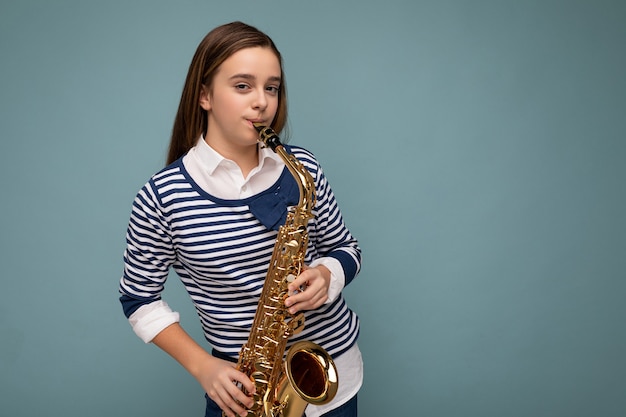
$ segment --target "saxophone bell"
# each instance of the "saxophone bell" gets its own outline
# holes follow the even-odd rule
[[[296,343],[288,350],[284,364],[283,376],[277,387],[274,400],[265,401],[265,416],[281,416],[298,417],[302,416],[307,405],[322,405],[332,401],[338,389],[338,377],[335,364],[326,351],[318,345],[309,341],[301,341]]]

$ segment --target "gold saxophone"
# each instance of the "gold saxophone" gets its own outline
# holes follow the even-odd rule
[[[237,369],[248,375],[255,384],[254,405],[248,411],[247,417],[301,417],[307,404],[325,404],[332,400],[336,393],[338,385],[337,371],[331,356],[320,346],[309,341],[296,342],[288,351],[284,360],[286,345],[290,336],[299,332],[304,328],[304,316],[302,312],[294,316],[285,308],[284,301],[288,294],[288,285],[302,272],[308,243],[307,223],[313,217],[312,210],[315,204],[315,187],[313,177],[296,157],[286,151],[276,133],[270,128],[255,123],[261,142],[280,156],[298,184],[300,195],[299,204],[289,210],[285,224],[280,227],[264,285],[248,340],[240,351]]]

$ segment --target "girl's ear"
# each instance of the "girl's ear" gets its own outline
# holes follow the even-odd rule
[[[202,86],[202,89],[200,94],[199,103],[201,107],[202,108],[207,111],[211,109],[211,102],[209,89],[206,86]]]

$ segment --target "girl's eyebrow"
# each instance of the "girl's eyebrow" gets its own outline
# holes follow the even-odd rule
[[[244,73],[239,73],[241,74],[236,74],[230,77],[231,80],[236,79],[256,80],[257,77],[255,75]],[[270,77],[269,77],[268,81],[277,82],[281,83],[281,77],[277,76],[272,76]]]

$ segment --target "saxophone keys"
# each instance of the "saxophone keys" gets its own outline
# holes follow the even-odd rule
[[[262,407],[264,395],[263,394],[255,393],[252,397],[252,398],[254,402],[250,409],[249,410],[257,411],[258,410]]]
[[[257,386],[263,386],[263,385],[268,383],[267,377],[264,373],[260,372],[254,372],[251,376],[251,378],[256,387]]]
[[[265,373],[270,372],[273,368],[272,364],[268,362],[256,362],[254,366],[255,371],[252,375],[259,373]]]
[[[292,334],[296,334],[301,332],[304,329],[305,325],[305,319],[304,314],[301,312],[294,317],[290,320],[289,325],[290,326],[292,330]]]
[[[299,288],[295,290],[290,294],[292,295],[299,294],[297,293],[303,292],[307,289],[309,285],[308,281],[302,285],[298,287]],[[293,274],[289,274],[285,279],[287,285],[291,283],[295,280],[296,276]],[[285,298],[286,298],[290,295],[289,294],[285,294]]]
[[[247,412],[246,417],[258,417],[258,412],[261,405],[257,405],[256,402],[252,409],[247,410]]]

